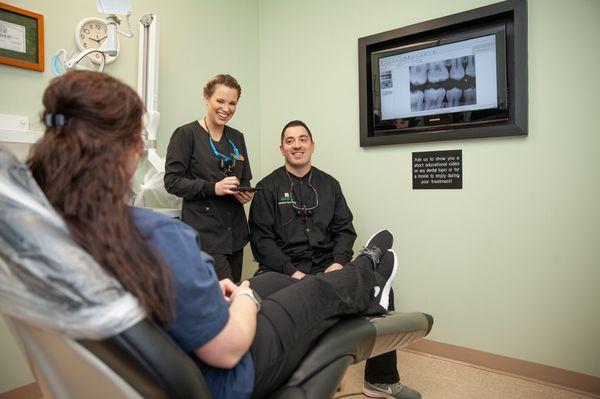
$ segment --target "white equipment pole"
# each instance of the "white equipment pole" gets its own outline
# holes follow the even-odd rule
[[[160,158],[156,151],[157,143],[157,134],[160,115],[158,111],[158,84],[159,48],[158,31],[159,27],[158,16],[154,14],[149,14],[144,16],[140,19],[139,40],[138,77],[138,93],[142,99],[146,107],[147,112],[144,116],[144,126],[148,160],[158,174],[164,172],[164,160]]]
[[[151,167],[145,173],[143,182],[140,186],[140,190],[134,200],[134,206],[147,206],[145,199],[146,195],[153,199],[159,207],[153,209],[178,218],[181,214],[181,199],[167,192],[164,185],[165,160],[159,156],[156,150],[157,146],[157,137],[160,115],[158,111],[158,76],[159,54],[159,29],[158,16],[154,14],[147,14],[140,19],[138,73],[138,93],[144,102],[147,111],[144,117],[144,138],[146,149],[146,158]]]

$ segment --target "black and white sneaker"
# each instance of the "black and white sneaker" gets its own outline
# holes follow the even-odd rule
[[[376,283],[374,289],[374,296],[379,305],[387,311],[389,308],[389,297],[392,283],[395,277],[397,270],[397,258],[395,253],[392,249],[388,249],[375,269],[375,275]]]
[[[397,268],[396,253],[392,250],[386,250],[378,265],[374,270],[373,274],[375,278],[375,282],[370,303],[363,315],[368,316],[382,315],[387,313],[389,309],[389,298],[392,282],[396,274]]]
[[[400,382],[388,384],[369,383],[365,380],[362,390],[366,396],[377,398],[398,399],[421,399],[421,394],[417,391],[400,383]]]
[[[369,258],[374,268],[376,268],[386,253],[386,251],[392,247],[393,241],[393,237],[391,233],[387,230],[381,230],[370,237],[360,254]]]

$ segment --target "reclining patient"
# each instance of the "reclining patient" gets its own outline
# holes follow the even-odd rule
[[[387,299],[396,267],[396,257],[391,249],[392,235],[385,230],[373,236],[361,254],[341,270],[297,280],[278,273],[265,273],[237,286],[229,280],[217,280],[210,257],[199,249],[197,232],[181,222],[151,211],[127,206],[131,180],[143,148],[141,132],[144,107],[134,90],[112,77],[101,73],[74,71],[52,81],[43,96],[46,133],[35,146],[27,163],[34,177],[50,202],[63,217],[74,240],[87,250],[99,264],[137,298],[149,317],[162,326],[199,366],[214,398],[264,397],[286,381],[321,334],[345,315],[382,314],[388,310],[379,305],[383,298]]]

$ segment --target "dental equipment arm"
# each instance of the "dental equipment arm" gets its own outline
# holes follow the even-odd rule
[[[160,117],[158,110],[158,59],[159,53],[158,30],[158,16],[154,14],[149,14],[144,16],[140,19],[139,32],[139,36],[140,44],[139,48],[138,83],[138,93],[146,106],[147,112],[144,116],[144,133],[147,151],[147,158],[150,163],[157,173],[163,173],[165,170],[164,166],[165,162],[156,152],[157,144],[157,134]]]

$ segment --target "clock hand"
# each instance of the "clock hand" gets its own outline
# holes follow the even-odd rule
[[[104,38],[99,38],[98,40],[98,44],[99,43],[103,40],[107,38],[107,36],[102,37]]]

